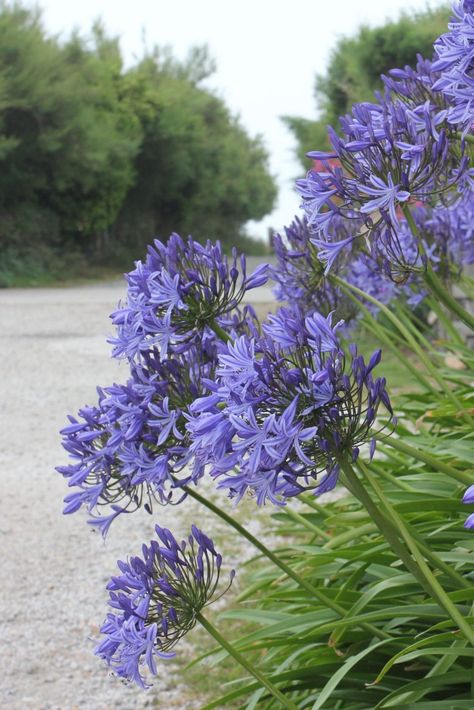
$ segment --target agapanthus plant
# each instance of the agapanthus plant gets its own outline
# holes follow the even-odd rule
[[[264,284],[267,279],[267,265],[263,264],[249,277],[246,271],[246,261],[243,255],[239,258],[234,248],[230,262],[223,252],[219,242],[214,244],[208,241],[204,247],[190,237],[185,242],[178,234],[172,234],[166,244],[156,240],[149,249],[145,263],[137,262],[135,270],[126,275],[128,285],[126,301],[111,317],[118,334],[109,341],[114,345],[113,356],[139,360],[147,351],[156,350],[161,358],[166,358],[189,347],[202,337],[204,330],[221,330],[220,322],[235,310],[248,290]]]
[[[384,269],[384,263],[368,252],[360,250],[354,240],[347,250],[337,253],[331,263],[330,279],[325,272],[324,261],[331,258],[327,250],[318,248],[318,242],[308,224],[307,217],[296,218],[285,231],[285,235],[275,234],[273,240],[277,262],[270,272],[277,285],[275,291],[277,298],[300,308],[303,313],[317,312],[326,316],[332,311],[337,319],[344,319],[343,330],[347,335],[362,314],[359,308],[334,282],[332,278],[335,274],[347,283],[352,284],[368,294],[378,302],[386,305],[396,298],[414,301],[411,287],[414,277],[410,279],[408,285],[397,286]],[[363,300],[364,304],[374,315],[378,310],[373,300]],[[411,232],[408,236],[410,248],[413,241]],[[340,220],[342,230],[344,220]]]
[[[357,316],[357,310],[349,299],[340,290],[325,279],[323,263],[317,248],[311,241],[312,234],[306,217],[301,218],[295,217],[290,226],[284,228],[284,234],[274,234],[273,239],[273,245],[278,264],[269,271],[276,283],[275,294],[278,300],[286,302],[298,307],[304,312],[310,312],[317,311],[326,316],[333,311],[337,318],[343,318],[346,326]],[[342,264],[338,263],[338,271],[342,271],[348,259],[344,259]]]
[[[449,24],[449,32],[445,33],[436,41],[434,46],[437,57],[433,67],[442,74],[435,84],[435,88],[442,91],[451,104],[448,113],[449,122],[456,125],[463,129],[464,133],[471,132],[474,118],[474,0],[463,0],[453,3],[454,16]]]
[[[77,417],[69,416],[70,424],[62,430],[63,446],[73,459],[72,463],[58,468],[75,490],[65,497],[65,513],[73,513],[83,505],[92,513],[104,506],[113,505],[109,514],[91,518],[89,522],[106,534],[112,522],[120,513],[130,512],[143,504],[150,513],[155,500],[162,504],[179,502],[185,496],[181,487],[192,479],[196,483],[204,471],[194,464],[192,475],[186,467],[191,457],[185,413],[190,404],[204,392],[203,379],[213,376],[217,350],[221,343],[212,337],[207,337],[180,353],[176,353],[172,359],[161,360],[156,354],[144,352],[141,363],[132,363],[131,376],[126,385],[117,384],[98,389],[99,398],[96,406],[82,408]]]
[[[310,488],[320,494],[336,486],[340,460],[356,460],[361,444],[370,442],[372,454],[375,443],[374,431],[382,427],[375,422],[380,405],[386,408],[390,420],[392,412],[384,378],[373,379],[372,372],[380,360],[381,352],[376,350],[367,365],[355,346],[350,347],[350,358],[345,358],[336,332],[342,323],[333,324],[331,314],[326,318],[317,313],[305,318],[298,309],[282,308],[263,325],[264,336],[257,338],[241,337],[220,354],[214,380],[208,382],[209,394],[197,400],[190,408],[192,416],[188,426],[194,441],[192,447],[199,465],[210,465],[211,475],[219,480],[218,486],[227,489],[231,497],[239,501],[246,492],[253,494],[260,505],[268,500],[277,504]]]
[[[121,574],[113,577],[107,587],[110,594],[109,604],[113,611],[108,614],[101,631],[106,637],[97,647],[95,653],[104,659],[118,676],[134,682],[144,688],[148,687],[143,673],[147,667],[151,674],[157,675],[156,659],[169,659],[175,655],[171,650],[182,637],[194,627],[203,608],[215,601],[222,561],[221,555],[216,551],[213,541],[193,524],[189,538],[179,543],[170,531],[157,525],[155,529],[158,539],[142,546],[142,557],[137,556],[117,563]]]
[[[321,160],[325,171],[310,171],[305,179],[297,182],[314,240],[329,270],[342,251],[347,250],[357,240],[360,248],[385,261],[384,271],[399,281],[406,280],[411,272],[426,269],[428,257],[420,240],[414,240],[414,249],[406,251],[400,237],[400,225],[410,203],[427,203],[435,205],[452,193],[451,201],[456,201],[456,190],[465,190],[473,182],[467,148],[447,119],[447,105],[442,94],[432,88],[437,74],[420,58],[417,75],[409,69],[394,71],[386,81],[387,87],[377,102],[356,104],[351,114],[340,119],[341,137],[330,127],[329,132],[333,152],[310,152],[308,156]],[[346,238],[341,239],[336,230],[341,219],[354,225]],[[331,162],[336,157],[337,165]]]

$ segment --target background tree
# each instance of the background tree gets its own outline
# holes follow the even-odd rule
[[[305,157],[309,150],[323,150],[329,147],[327,135],[327,126],[332,125],[337,129],[338,117],[349,112],[353,103],[372,99],[374,90],[381,88],[380,75],[395,67],[412,66],[416,63],[416,54],[421,53],[424,57],[432,58],[434,40],[445,31],[451,12],[448,6],[414,13],[402,13],[398,19],[376,28],[362,26],[354,37],[341,37],[331,53],[326,73],[316,76],[314,93],[317,107],[321,117],[315,121],[287,115],[282,119],[296,137],[298,157],[305,171],[311,167],[311,161]]]
[[[178,62],[169,52],[156,49],[146,53],[136,65],[125,71],[118,40],[109,36],[98,22],[87,39],[75,33],[64,43],[44,32],[39,11],[0,1],[0,286],[17,282],[19,276],[29,281],[71,274],[81,268],[87,273],[98,262],[125,268],[142,253],[145,245],[155,236],[165,239],[173,230],[202,239],[219,237],[229,246],[242,240],[245,221],[261,218],[272,209],[277,187],[268,170],[267,155],[259,138],[251,138],[221,100],[202,84],[215,68],[205,49],[194,48],[185,62]]]
[[[242,226],[248,219],[260,219],[271,209],[276,195],[275,184],[268,172],[266,153],[259,138],[250,138],[222,101],[200,85],[214,69],[205,49],[194,49],[185,63],[177,64],[168,54],[155,50],[146,56],[124,76],[124,99],[133,106],[141,126],[142,141],[134,162],[136,179],[124,202],[119,219],[114,229],[120,241],[129,244],[135,240],[140,248],[149,240],[151,234],[166,235],[175,230],[184,234],[191,233],[198,239],[217,238],[229,245],[242,237]]]

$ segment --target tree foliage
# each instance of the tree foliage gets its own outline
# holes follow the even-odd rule
[[[309,169],[311,163],[305,156],[309,150],[323,150],[329,147],[327,135],[327,125],[337,126],[338,118],[351,110],[352,103],[371,100],[374,91],[381,88],[380,75],[395,67],[414,66],[418,52],[426,57],[431,58],[433,51],[433,41],[445,31],[450,13],[449,7],[442,7],[435,10],[430,9],[410,14],[402,13],[398,19],[376,28],[362,26],[355,36],[339,39],[330,56],[329,64],[325,74],[316,75],[314,90],[317,108],[321,117],[316,121],[287,115],[282,119],[297,139],[297,154],[305,170]]]
[[[178,62],[169,52],[156,49],[145,53],[135,66],[124,70],[118,39],[110,37],[98,22],[87,39],[74,32],[65,43],[47,34],[42,25],[40,11],[0,1],[0,283],[8,284],[8,273],[29,270],[34,261],[57,265],[57,272],[69,254],[92,262],[101,259],[129,263],[155,235],[166,239],[171,231],[192,233],[198,238],[221,238],[227,245],[238,241],[246,220],[260,218],[271,210],[276,194],[275,182],[268,172],[267,155],[259,138],[250,138],[220,98],[202,85],[215,68],[205,48],[194,48],[186,61]]]
[[[194,52],[185,65],[177,65],[156,51],[144,57],[127,75],[124,90],[125,99],[133,106],[141,126],[142,140],[134,162],[136,179],[124,202],[117,228],[124,239],[129,240],[140,221],[140,215],[144,216],[145,234],[135,233],[138,240],[149,239],[150,227],[154,233],[167,234],[175,229],[205,240],[210,234],[228,244],[237,237],[244,221],[262,218],[269,211],[275,196],[275,186],[266,169],[266,154],[260,139],[251,139],[229,111],[222,100],[200,86],[200,82],[209,75],[209,61],[206,52]]]

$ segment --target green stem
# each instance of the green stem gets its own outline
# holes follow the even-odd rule
[[[365,507],[375,523],[388,542],[392,549],[432,599],[436,601],[446,612],[467,639],[474,645],[474,631],[453,603],[432,573],[411,537],[396,515],[392,515],[392,519],[388,519],[368,494],[350,465],[345,462],[340,462],[349,489]],[[399,538],[399,534],[403,538],[405,546]],[[394,524],[394,518],[398,525]]]
[[[428,299],[428,304],[431,309],[437,316],[440,322],[445,329],[446,333],[450,335],[454,343],[461,346],[464,346],[464,341],[457,330],[438,302],[437,299],[432,296],[431,295]]]
[[[186,485],[181,487],[192,497],[210,510],[235,529],[240,535],[246,539],[264,555],[296,582],[301,587],[314,597],[321,603],[335,612],[342,618],[346,615],[346,609],[335,602],[329,597],[311,584],[298,574],[288,565],[256,538],[244,527],[224,511]],[[363,628],[379,638],[388,638],[389,636],[384,632],[369,624],[360,624]]]
[[[425,557],[432,563],[434,567],[441,570],[455,582],[457,586],[464,588],[470,588],[471,584],[454,569],[444,561],[426,545],[419,533],[415,531],[409,523],[399,516],[396,510],[388,500],[378,483],[362,460],[359,460],[357,464],[358,467],[366,477],[385,507],[391,517],[397,520],[397,524],[400,528],[404,526],[411,537],[415,540],[418,547]],[[376,474],[381,475],[378,469]]]
[[[403,453],[411,456],[416,460],[422,461],[437,470],[448,475],[464,485],[472,485],[474,481],[474,475],[461,471],[442,461],[437,457],[430,454],[420,448],[416,448],[393,436],[388,437],[382,434],[374,434],[374,438],[382,442],[385,446],[389,446]]]
[[[437,296],[442,303],[473,331],[474,329],[474,316],[464,309],[456,298],[447,290],[438,276],[433,270],[429,263],[424,277],[427,284],[431,289],[435,296]]]
[[[457,131],[456,136],[459,140],[463,140],[469,143],[474,144],[474,135],[469,133],[467,134],[463,137],[462,133]]]
[[[474,331],[474,317],[466,311],[445,287],[442,281],[434,271],[429,260],[427,260],[426,270],[424,273],[424,280],[433,292],[448,309],[458,316],[458,318]],[[404,203],[402,210],[412,233],[418,243],[417,245],[421,254],[425,253],[418,228],[408,205]]]
[[[474,646],[474,630],[451,600],[426,562],[406,523],[387,499],[381,487],[364,464],[360,462],[358,466],[376,494],[395,528],[402,538],[417,564],[419,569],[425,580],[425,588],[431,589],[431,595],[444,609],[470,643]],[[446,566],[444,562],[438,559],[436,555],[430,552],[433,563],[441,569]]]
[[[221,326],[219,326],[215,319],[208,320],[208,324],[216,334],[223,342],[227,343],[232,341],[232,339],[225,331]]]
[[[407,569],[420,583],[425,590],[426,588],[426,583],[417,566],[399,539],[397,531],[393,525],[385,516],[367,493],[352,468],[348,463],[341,461],[340,463],[343,474],[343,481],[348,489],[362,504],[366,509],[374,523],[385,538],[387,542],[395,553],[404,563]],[[431,596],[431,590],[429,592]]]
[[[393,343],[385,328],[380,325],[367,307],[347,289],[343,289],[350,299],[358,305],[364,315],[365,326],[369,328],[374,335],[390,350],[395,354],[398,359],[409,371],[427,391],[435,392],[430,382],[417,369],[409,359],[403,354],[402,350]],[[396,336],[398,341],[403,341],[400,337]]]
[[[238,652],[200,612],[196,612],[196,618],[199,622],[214,639],[226,650],[228,654],[248,672],[280,702],[283,706],[289,710],[298,710],[297,706],[285,697],[271,681],[258,671],[255,665],[246,660],[246,658]]]
[[[458,287],[461,289],[465,296],[470,299],[474,299],[474,279],[470,278],[467,274],[461,274],[461,275],[457,283]]]
[[[183,489],[192,497],[217,515],[251,543],[263,554],[301,586],[318,599],[322,603],[335,611],[340,615],[345,614],[345,609],[336,604],[323,593],[293,571],[293,569],[289,566],[256,538],[245,528],[233,518],[224,511],[189,487],[183,485]]]
[[[407,316],[406,310],[399,304],[395,301],[394,309],[399,319],[412,334],[415,339],[420,343],[420,346],[424,348],[428,352],[432,351],[433,347],[432,345],[422,333],[420,328],[417,328],[409,316]]]
[[[417,246],[420,254],[425,255],[426,254],[420,234],[414,218],[410,209],[407,203],[400,206],[406,219],[411,231],[417,242]]]
[[[331,536],[326,532],[314,524],[302,515],[294,511],[287,507],[285,513],[292,519],[297,522],[309,531],[313,533],[317,537],[321,537],[327,540],[331,540]]]
[[[390,483],[395,487],[406,492],[416,493],[416,489],[409,485],[399,478],[393,475],[386,471],[382,461],[380,464],[373,462],[371,467],[376,470],[378,475],[386,480]]]
[[[302,494],[298,497],[301,501],[316,511],[324,518],[331,517],[332,513],[327,510],[324,506],[316,502],[311,494]]]
[[[447,386],[444,380],[440,375],[437,368],[433,364],[411,333],[394,313],[386,306],[354,285],[346,282],[334,275],[330,278],[344,290],[349,289],[362,298],[374,303],[398,329],[405,339],[407,343],[416,354],[427,370],[456,408],[462,411],[462,405],[453,394]]]

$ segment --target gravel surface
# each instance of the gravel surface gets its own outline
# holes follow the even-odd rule
[[[67,490],[64,480],[53,468],[66,460],[57,431],[65,424],[66,414],[95,401],[95,387],[127,379],[127,366],[111,359],[106,337],[112,332],[108,316],[124,293],[123,282],[67,288],[0,290],[0,354],[2,365],[2,406],[0,412],[0,463],[1,467],[0,538],[2,552],[0,610],[0,707],[9,710],[133,710],[151,706],[165,710],[182,710],[200,707],[202,699],[180,678],[184,657],[200,646],[200,630],[193,630],[190,642],[179,645],[177,662],[164,663],[162,676],[148,693],[120,683],[92,653],[106,609],[106,582],[116,569],[116,560],[140,551],[141,543],[153,537],[153,518],[142,511],[117,519],[105,542],[86,525],[86,513],[62,516],[62,500]],[[179,508],[160,508],[155,520],[182,535],[194,519],[224,547],[230,566],[253,553],[247,549],[236,549],[218,521],[191,500]],[[268,288],[255,291],[252,299],[262,309],[271,296]],[[253,515],[251,527],[259,525]]]

